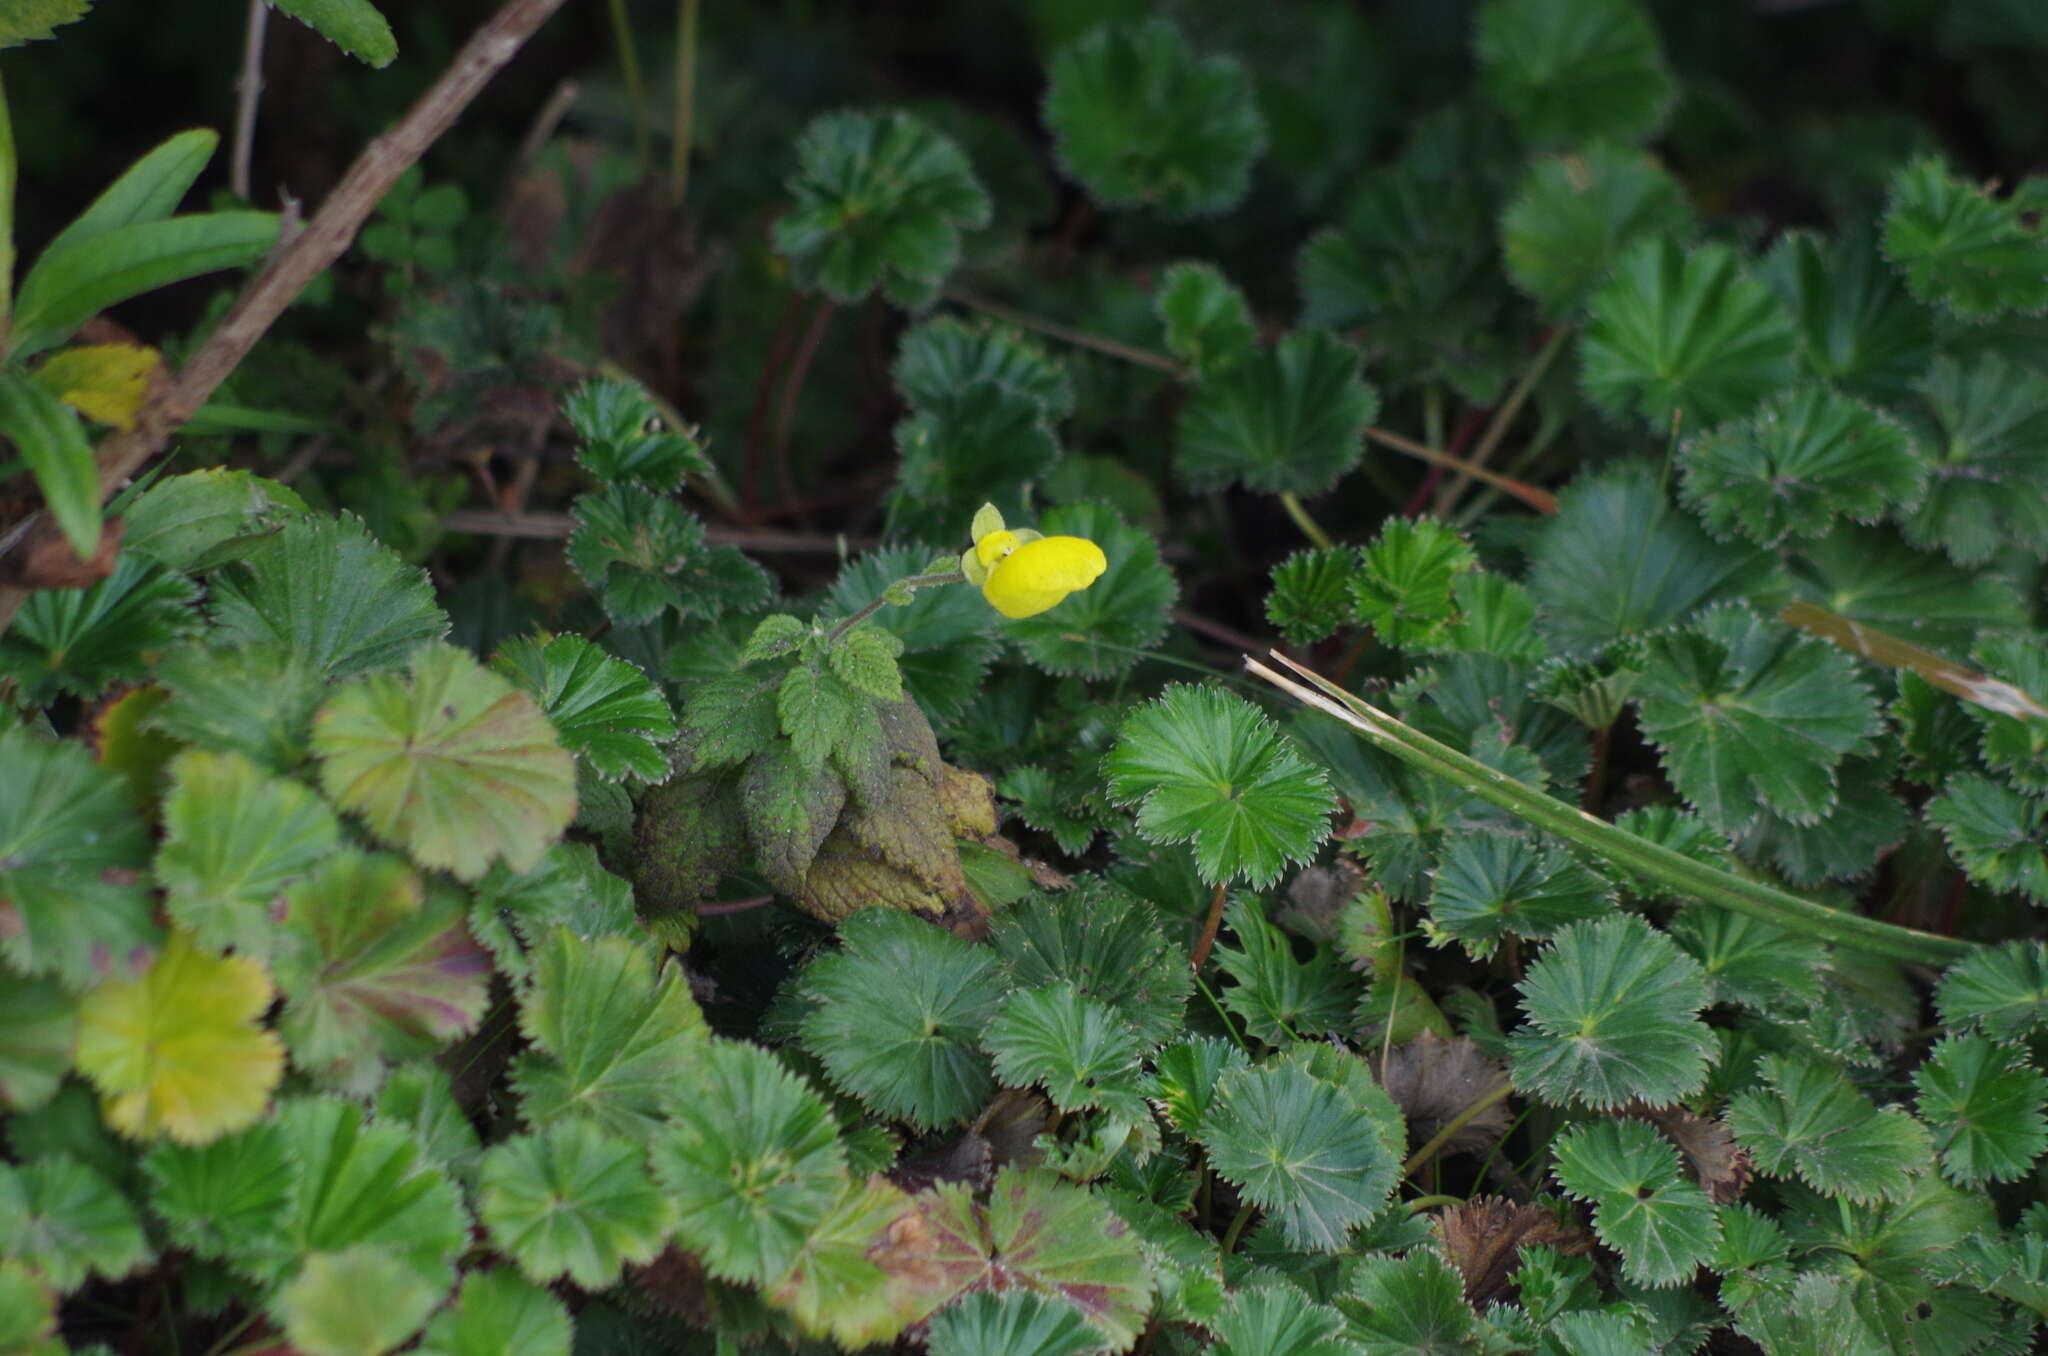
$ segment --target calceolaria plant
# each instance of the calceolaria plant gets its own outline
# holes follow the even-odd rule
[[[19,98],[0,151],[0,1353],[930,1352],[932,1356],[1558,1356],[2022,1353],[2048,1324],[2048,330],[2037,69],[2048,31],[2024,4],[1691,7],[1651,0],[1001,6],[909,27],[759,6],[610,7],[607,58],[543,30],[522,54],[571,88],[513,146],[484,118],[401,174],[549,4],[514,0],[309,220],[233,200],[181,214],[217,138],[182,130],[130,165],[65,184],[59,118]],[[374,66],[406,39],[362,0],[276,5]],[[153,50],[106,5],[43,51]],[[101,313],[157,286],[240,268],[242,292]],[[43,40],[85,8],[56,2],[0,19],[0,46]],[[268,137],[325,162],[281,108],[238,138],[237,184]],[[16,179],[31,234],[49,202],[90,202],[14,267]],[[658,109],[640,59],[657,39],[677,62]],[[1885,104],[1845,71],[1913,71]]]

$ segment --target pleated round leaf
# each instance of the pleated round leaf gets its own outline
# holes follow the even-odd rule
[[[673,1215],[669,1202],[656,1188],[641,1148],[626,1140],[607,1135],[585,1120],[562,1120],[537,1134],[520,1136],[492,1148],[484,1154],[477,1189],[478,1212],[496,1247],[512,1258],[527,1278],[544,1285],[565,1276],[585,1290],[600,1290],[617,1282],[625,1262],[646,1263],[662,1250]]]
[[[310,1255],[301,1271],[279,1290],[270,1304],[294,1350],[309,1356],[381,1356],[405,1342],[421,1325],[440,1299],[440,1287],[390,1249],[366,1246]]]
[[[1379,411],[1378,394],[1360,375],[1359,351],[1320,330],[1299,330],[1284,337],[1274,346],[1194,385],[1175,425],[1176,472],[1192,489],[1209,491],[1234,482],[1260,492],[1310,494],[1327,488],[1355,467],[1364,451],[1364,433]]]
[[[1626,141],[1644,140],[1657,133],[1676,97],[1675,81],[1666,67],[1648,16],[1633,0],[1491,0],[1477,13],[1475,42],[1480,86],[1530,143],[1547,147],[1569,147],[1603,137]]]

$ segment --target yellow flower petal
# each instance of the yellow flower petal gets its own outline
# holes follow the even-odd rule
[[[982,567],[992,567],[1018,547],[1020,543],[1016,533],[1000,529],[977,537],[974,547],[975,554]]]
[[[1042,613],[1056,605],[1072,592],[1089,587],[1106,569],[1107,559],[1099,546],[1083,538],[1062,536],[1041,538],[1019,545],[993,562],[982,590],[987,601],[1007,618],[1017,619]]]

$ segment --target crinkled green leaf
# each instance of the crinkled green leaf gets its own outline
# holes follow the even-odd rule
[[[1075,394],[1064,364],[1019,330],[996,322],[941,315],[921,323],[904,333],[890,374],[907,403],[918,409],[942,408],[955,393],[983,380],[1027,393],[1039,402],[1048,424],[1065,418],[1073,412]]]
[[[1028,764],[1006,770],[998,780],[997,791],[1003,799],[1014,804],[1016,816],[1032,828],[1051,835],[1063,852],[1077,856],[1091,845],[1101,827],[1081,799],[1064,794],[1060,779],[1044,767]]]
[[[773,1304],[790,1312],[803,1332],[829,1336],[849,1349],[889,1339],[931,1308],[936,1299],[920,1272],[916,1247],[898,1248],[915,1226],[917,1206],[912,1197],[878,1176],[847,1182],[831,1212],[809,1232],[789,1269],[763,1293]]]
[[[1633,416],[1664,437],[1677,419],[1686,432],[1743,415],[1798,376],[1799,336],[1782,301],[1770,289],[1747,274],[1740,259],[1726,245],[1706,244],[1688,252],[1667,236],[1641,240],[1620,256],[1611,275],[1588,297],[1588,321],[1580,343],[1582,388],[1593,401],[1616,416]]]
[[[526,1280],[508,1266],[468,1272],[455,1302],[432,1318],[416,1350],[423,1356],[570,1356],[573,1323],[563,1302],[543,1287]]]
[[[1004,990],[995,955],[914,916],[894,910],[868,908],[841,924],[842,951],[819,956],[802,973],[802,992],[817,1004],[803,1021],[802,1040],[838,1089],[858,1098],[875,1114],[934,1129],[964,1118],[980,1107],[994,1088],[988,1062],[979,1049],[981,1037]]]
[[[1743,856],[1752,861],[1769,860],[1788,881],[1805,888],[1829,880],[1847,880],[1867,875],[1906,837],[1911,820],[1906,805],[1889,790],[1896,774],[1896,759],[1886,756],[1851,756],[1836,767],[1837,796],[1832,808],[1813,823],[1794,823],[1767,811],[1756,819],[1739,837],[1738,846]]]
[[[1158,542],[1147,532],[1126,524],[1112,508],[1099,504],[1074,504],[1052,509],[1039,521],[1039,529],[1049,535],[1075,535],[1097,543],[1108,561],[1105,571],[1090,587],[1073,593],[1047,611],[1030,617],[1000,622],[1001,631],[1019,643],[1032,664],[1051,674],[1102,678],[1126,672],[1164,635],[1180,589],[1170,568],[1161,562]]]
[[[1382,1255],[1361,1258],[1348,1271],[1349,1291],[1336,1300],[1346,1319],[1346,1332],[1368,1356],[1460,1356],[1471,1349],[1476,1327],[1472,1307],[1466,1302],[1460,1277],[1444,1260],[1426,1249],[1416,1248],[1400,1259]]]
[[[1646,140],[1658,132],[1675,98],[1675,82],[1665,64],[1650,19],[1633,0],[1490,0],[1477,13],[1475,43],[1481,89],[1514,123],[1525,140],[1541,147],[1571,147],[1601,136],[1630,141]]]
[[[1164,328],[1168,351],[1198,377],[1227,369],[1256,350],[1259,335],[1246,299],[1215,265],[1203,262],[1179,262],[1166,269],[1154,301]]]
[[[1489,956],[1501,937],[1550,937],[1572,923],[1604,917],[1613,907],[1612,891],[1603,879],[1560,849],[1511,834],[1482,833],[1447,839],[1434,879],[1429,905],[1431,928],[1444,938],[1460,941],[1474,956]]]
[[[1944,1025],[1952,1028],[1968,1024],[1999,1041],[2011,1041],[2048,1026],[2048,943],[2015,941],[1979,950],[1948,969],[1935,992],[1935,1002]]]
[[[311,744],[320,761],[321,786],[338,806],[359,816],[378,839],[403,846],[422,865],[447,869],[461,879],[475,880],[499,859],[516,871],[530,870],[571,821],[575,808],[574,764],[534,700],[451,645],[433,645],[415,653],[408,677],[376,673],[341,687],[319,711]]]
[[[787,1272],[810,1232],[824,1221],[847,1180],[837,1124],[823,1100],[760,1046],[717,1040],[705,1047],[689,1083],[674,1099],[672,1129],[653,1143],[655,1179],[675,1206],[677,1242],[699,1255],[713,1276],[762,1284]]]
[[[213,580],[209,603],[217,640],[226,643],[273,642],[285,648],[299,664],[326,677],[340,677],[395,666],[422,643],[444,636],[449,624],[423,571],[405,565],[394,551],[372,538],[360,519],[310,516],[289,520],[276,535]]]
[[[1339,1087],[1288,1063],[1226,1072],[1217,1080],[1214,1103],[1202,1119],[1198,1135],[1217,1174],[1238,1185],[1244,1196],[1278,1220],[1291,1247],[1301,1250],[1331,1252],[1343,1250],[1349,1230],[1373,1217],[1384,1206],[1399,1174],[1399,1161],[1375,1128]]]
[[[470,1243],[470,1222],[456,1185],[423,1157],[417,1140],[407,1127],[366,1122],[359,1106],[334,1098],[303,1098],[285,1102],[276,1113],[296,1182],[283,1229],[274,1235],[246,1236],[236,1245],[239,1259],[265,1272],[285,1272],[304,1256],[366,1245],[393,1250],[419,1272],[437,1277],[442,1287],[453,1280],[453,1261]]]
[[[660,691],[646,675],[626,661],[612,657],[579,636],[517,637],[501,646],[491,665],[539,703],[563,746],[579,756],[608,781],[629,775],[652,783],[666,779],[669,769],[665,747],[675,736],[675,719]]]
[[[1705,817],[1726,831],[1740,830],[1765,807],[1794,824],[1813,823],[1834,806],[1836,766],[1847,756],[1864,752],[1882,722],[1873,695],[1859,681],[1853,660],[1834,647],[1734,608],[1713,612],[1691,628],[1650,638],[1646,668],[1637,690],[1640,728],[1655,746],[1674,785]]]
[[[1681,1172],[1678,1151],[1644,1120],[1604,1120],[1574,1128],[1558,1138],[1553,1147],[1558,1182],[1568,1194],[1592,1204],[1594,1229],[1603,1243],[1620,1253],[1628,1277],[1657,1287],[1683,1283],[1711,1258],[1720,1238],[1721,1223],[1714,1204],[1700,1186]]]
[[[565,1116],[585,1117],[604,1130],[643,1143],[665,1130],[665,1109],[702,1058],[705,1023],[684,977],[675,968],[663,968],[648,946],[624,936],[584,940],[561,928],[532,951],[533,981],[521,995],[520,1027],[537,1050],[515,1063],[513,1081],[521,1096],[521,1113],[530,1125],[546,1126]]]
[[[774,592],[773,580],[761,567],[734,548],[706,546],[702,524],[674,501],[624,482],[578,498],[573,511],[576,525],[567,545],[567,558],[615,623],[623,626],[648,623],[671,609],[679,616],[715,618],[728,611],[743,611],[765,602]]]
[[[1248,1067],[1249,1058],[1241,1047],[1217,1037],[1192,1037],[1168,1047],[1155,1055],[1150,1094],[1176,1128],[1191,1136],[1197,1136],[1203,1119],[1214,1103],[1215,1086],[1221,1075],[1229,1070]]]
[[[337,1251],[319,1251],[308,1256],[302,1269],[273,1294],[269,1307],[293,1350],[309,1356],[380,1356],[400,1346],[419,1329],[446,1289],[445,1279],[430,1279],[393,1249],[375,1246],[356,1246]]]
[[[1265,604],[1267,618],[1291,645],[1309,645],[1323,640],[1356,619],[1352,592],[1359,556],[1353,548],[1334,547],[1297,552],[1273,568],[1271,587]]]
[[[1361,568],[1352,576],[1351,588],[1358,618],[1372,627],[1381,642],[1403,649],[1431,649],[1443,642],[1446,624],[1454,617],[1453,586],[1458,576],[1473,569],[1478,562],[1471,548],[1455,530],[1431,519],[1388,518],[1376,540],[1361,552]]]
[[[112,684],[141,677],[160,653],[200,627],[192,606],[198,591],[187,578],[142,556],[123,554],[108,577],[86,588],[41,589],[30,594],[0,641],[0,680],[11,679],[31,704],[45,704],[61,692],[92,699]]]
[[[1691,440],[1680,452],[1685,498],[1709,529],[1724,538],[1734,531],[1763,546],[1774,546],[1787,537],[1817,537],[1842,518],[1872,523],[1890,508],[1917,503],[1927,474],[1903,427],[1883,414],[1819,383],[1810,383],[1772,399],[1750,416]]]
[[[176,739],[220,752],[240,752],[266,771],[283,773],[305,759],[312,715],[325,694],[319,676],[285,647],[268,641],[239,645],[192,644],[167,653],[157,668],[157,681],[171,696],[151,717],[150,726]]]
[[[669,429],[655,404],[638,383],[617,378],[588,381],[563,399],[563,413],[580,441],[578,459],[585,469],[605,483],[630,482],[661,494],[676,490],[686,475],[710,471],[710,464],[690,432]]]
[[[1509,1037],[1510,1068],[1517,1087],[1555,1105],[1579,1104],[1599,1110],[1637,1100],[1663,1106],[1694,1094],[1704,1085],[1716,1047],[1712,1032],[1697,1017],[1710,995],[1700,967],[1664,936],[1633,915],[1570,925],[1529,969],[1519,988],[1527,1021]]]
[[[160,1141],[141,1161],[151,1209],[166,1227],[171,1242],[202,1257],[226,1261],[271,1248],[291,1205],[297,1182],[282,1126],[268,1119],[199,1147]]]
[[[60,1154],[37,1158],[15,1167],[0,1163],[0,1255],[23,1258],[60,1294],[76,1290],[93,1274],[114,1282],[151,1259],[151,1250],[134,1206],[108,1179],[74,1158]]]
[[[2015,787],[2036,792],[2048,792],[2048,720],[2034,714],[2003,707],[1987,696],[1987,700],[1965,703],[1965,710],[1982,730],[1981,751],[1986,763],[2004,774]],[[2040,636],[1992,636],[1981,640],[1972,657],[1994,676],[2006,679],[2038,704],[2048,697],[2048,647]]]
[[[1843,617],[1927,647],[1954,653],[1964,653],[1979,632],[2022,629],[2027,616],[2010,584],[1994,572],[1962,568],[1941,553],[1914,549],[1890,526],[1866,527],[1844,524],[1820,539],[1802,543],[1790,571],[1803,598]]]
[[[1364,450],[1364,433],[1379,411],[1379,396],[1360,374],[1359,351],[1317,328],[1293,331],[1272,346],[1218,374],[1195,382],[1177,420],[1174,436],[1177,474],[1193,489],[1206,492],[1235,482],[1264,493],[1314,493],[1328,488],[1356,466]]]
[[[928,1327],[927,1350],[934,1356],[1095,1356],[1105,1350],[1103,1334],[1074,1306],[1031,1290],[983,1291],[967,1294],[932,1317]]]
[[[1668,925],[1673,940],[1699,963],[1709,983],[1713,1002],[1739,1004],[1762,1012],[1812,1004],[1819,998],[1827,952],[1824,942],[1713,905],[1692,904],[1679,909]]]
[[[163,803],[165,841],[156,858],[156,875],[168,893],[167,909],[173,921],[192,932],[203,946],[269,958],[277,941],[277,913],[284,887],[323,864],[340,844],[340,822],[317,795],[298,782],[266,775],[240,753],[215,754],[196,748],[181,754],[168,768],[170,786]]]
[[[1903,1200],[1913,1189],[1912,1177],[1929,1169],[1933,1157],[1927,1130],[1899,1107],[1875,1107],[1840,1071],[1797,1056],[1766,1055],[1760,1065],[1767,1088],[1738,1095],[1731,1102],[1725,1117],[1739,1144],[1752,1154],[1760,1171],[1781,1176],[1796,1176],[1817,1190],[1861,1203]]]
[[[629,1140],[608,1135],[587,1120],[571,1119],[506,1141],[488,1150],[483,1157],[477,1192],[478,1213],[495,1246],[511,1258],[527,1278],[543,1286],[564,1276],[588,1291],[614,1285],[625,1262],[646,1263],[663,1249],[674,1216],[668,1199],[656,1187],[642,1149]]]
[[[989,942],[1002,957],[1011,982],[1024,989],[1064,980],[1084,996],[1103,1002],[1149,1046],[1168,1040],[1180,1029],[1191,982],[1185,951],[1168,939],[1152,906],[1102,878],[1083,876],[1063,890],[1036,893],[996,914]]]
[[[1980,188],[1952,176],[1941,158],[1923,158],[1899,169],[1893,177],[1883,225],[1884,252],[1918,300],[1942,306],[1966,320],[1984,321],[2015,310],[2036,312],[2048,307],[2048,238],[2042,234],[2039,194],[2025,188],[2006,198],[1994,198]]]
[[[510,978],[523,981],[531,974],[524,947],[539,946],[560,927],[587,941],[606,936],[630,936],[636,928],[632,885],[603,869],[592,846],[582,843],[561,843],[552,847],[533,871],[518,876],[499,865],[478,884],[468,919],[472,934],[493,954],[498,968]]]
[[[895,428],[895,443],[900,459],[896,484],[887,502],[891,534],[946,542],[964,536],[969,522],[981,504],[993,502],[1009,517],[1022,515],[1024,486],[1043,477],[1059,459],[1060,447],[1043,400],[1028,390],[986,378],[955,389],[919,408]]]
[[[1515,286],[1553,315],[1573,312],[1627,248],[1645,237],[1684,237],[1693,225],[1693,212],[1682,188],[1654,158],[1640,151],[1608,142],[1597,142],[1580,151],[1533,160],[1500,224],[1503,265]]]
[[[1964,361],[1945,355],[1936,359],[1918,385],[1922,408],[1907,412],[1923,446],[1933,453],[1927,492],[1919,507],[1902,524],[1909,539],[1922,546],[1938,546],[1962,565],[1981,563],[2003,545],[2018,545],[2037,552],[2048,547],[2048,377],[1990,353]]]
[[[374,1111],[380,1123],[403,1125],[411,1130],[432,1161],[468,1184],[474,1183],[476,1163],[481,1151],[481,1142],[467,1112],[456,1102],[450,1074],[432,1061],[423,1059],[408,1062],[393,1069],[378,1091]]]
[[[53,975],[70,988],[83,988],[111,972],[132,972],[147,965],[159,942],[147,889],[136,878],[148,854],[148,837],[125,777],[94,762],[83,743],[45,741],[18,727],[0,734],[0,831],[0,954],[26,975]]]
[[[1218,1340],[1209,1350],[1217,1356],[1354,1356],[1360,1349],[1344,1336],[1344,1317],[1328,1305],[1318,1303],[1289,1285],[1261,1285],[1236,1292],[1227,1308],[1217,1314],[1211,1325]]]
[[[1147,205],[1170,217],[1208,216],[1228,209],[1245,194],[1252,165],[1265,148],[1266,130],[1250,80],[1235,58],[1198,55],[1172,24],[1157,20],[1141,27],[1100,27],[1061,50],[1051,63],[1043,111],[1062,170],[1082,184],[1096,201],[1111,207]]]
[[[796,142],[796,169],[786,184],[795,204],[772,229],[775,250],[788,257],[796,283],[844,303],[856,302],[880,287],[891,302],[910,309],[928,306],[959,259],[961,231],[980,229],[991,219],[991,202],[960,147],[909,113],[844,111],[813,119]]]
[[[1334,801],[1324,774],[1304,759],[1261,712],[1241,699],[1210,688],[1176,686],[1128,716],[1104,765],[1109,795],[1120,803],[1137,807],[1137,830],[1151,842],[1194,842],[1198,870],[1205,881],[1218,884],[1241,877],[1260,887],[1275,881],[1289,862],[1305,862],[1324,837]]]
[[[1784,233],[1759,267],[1760,276],[1785,299],[1801,334],[1806,368],[1815,376],[1879,397],[1910,385],[1925,365],[1933,345],[1931,315],[1911,297],[1878,253],[1868,226],[1848,222],[1829,239],[1804,230]]]
[[[1959,1035],[1940,1040],[1914,1074],[1917,1111],[1932,1133],[1934,1150],[1941,1155],[1942,1170],[1949,1179],[1965,1186],[2021,1178],[2048,1147],[2048,1118],[2042,1110],[2048,1102],[2048,1080],[2030,1066],[2022,1049],[1997,1045],[1978,1035]]]
[[[1237,945],[1219,944],[1214,953],[1218,968],[1235,982],[1220,994],[1224,1006],[1244,1020],[1249,1033],[1273,1045],[1345,1029],[1357,997],[1357,982],[1330,947],[1318,947],[1306,962],[1297,960],[1288,937],[1265,920],[1263,909],[1254,897],[1237,896],[1226,905],[1225,918]]]

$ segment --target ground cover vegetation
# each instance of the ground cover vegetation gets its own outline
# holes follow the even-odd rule
[[[2029,1352],[2048,1317],[2048,654],[2042,623],[2048,492],[2048,122],[2037,87],[2048,11],[2012,0],[1780,3],[1062,0],[932,7],[468,0],[385,17],[364,0],[280,0],[237,33],[217,5],[31,0],[0,17],[0,1353],[561,1353],[891,1350],[947,1356]]]

